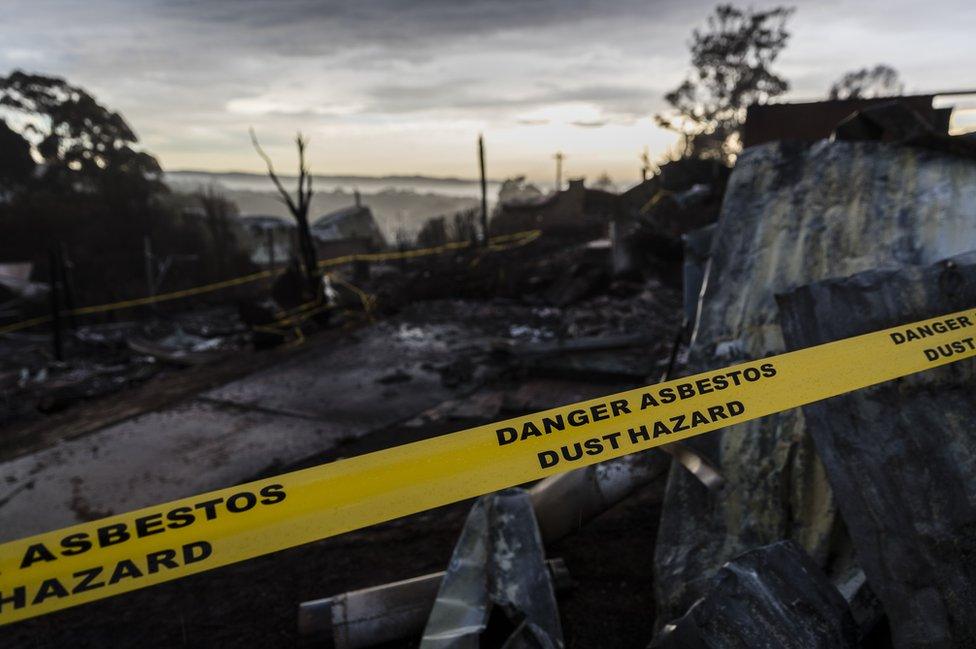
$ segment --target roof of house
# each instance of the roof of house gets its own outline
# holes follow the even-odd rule
[[[313,236],[323,241],[330,241],[353,238],[369,238],[378,248],[386,245],[385,239],[369,207],[357,204],[330,212],[315,219],[311,227]]]
[[[247,215],[240,217],[241,222],[247,227],[261,229],[295,228],[295,224],[291,221],[277,216],[269,215]]]

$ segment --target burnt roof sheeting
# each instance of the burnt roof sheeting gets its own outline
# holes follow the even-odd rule
[[[785,350],[774,295],[817,280],[840,277],[874,268],[926,264],[976,248],[976,161],[908,147],[868,142],[821,142],[811,146],[772,144],[750,149],[741,156],[730,179],[714,241],[687,372],[719,368],[736,361],[759,358]],[[751,548],[785,538],[796,540],[822,565],[826,565],[836,539],[836,506],[798,410],[735,426],[688,442],[698,453],[711,460],[728,482],[720,499],[712,495],[684,470],[671,469],[655,553],[659,621],[678,618],[703,592],[705,580],[726,561]]]
[[[360,238],[369,240],[372,245],[378,248],[385,247],[386,242],[370,208],[366,206],[353,205],[316,218],[311,227],[312,236],[322,241],[333,241],[347,239]]]
[[[758,104],[749,106],[742,132],[742,142],[744,148],[779,140],[809,142],[829,138],[838,124],[853,113],[870,107],[895,101],[904,103],[927,120],[935,132],[948,133],[951,110],[933,109],[932,103],[935,95],[905,96],[857,99],[849,100],[832,100],[804,103]]]
[[[896,647],[976,647],[976,563],[976,481],[972,480],[976,463],[976,363],[971,359],[803,407],[804,416],[869,583],[884,605]],[[790,348],[804,347],[976,306],[976,253],[946,263],[898,270],[870,271],[845,279],[821,282],[796,289],[779,299],[784,333]],[[976,337],[976,331],[959,330],[957,338]]]

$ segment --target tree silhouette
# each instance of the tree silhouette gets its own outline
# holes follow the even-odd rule
[[[898,95],[904,91],[904,85],[900,78],[899,73],[892,67],[885,64],[879,64],[871,68],[864,68],[847,72],[838,79],[831,87],[829,91],[829,98],[834,100],[871,98]]]
[[[29,180],[35,169],[36,165],[31,155],[30,143],[18,133],[9,127],[5,121],[0,120],[0,190],[9,191],[21,187]]]
[[[664,97],[672,110],[655,116],[657,124],[681,134],[684,156],[730,160],[739,149],[738,132],[749,104],[765,102],[789,89],[789,83],[770,69],[790,38],[785,23],[793,12],[793,8],[775,7],[764,11],[742,10],[728,4],[718,5],[707,21],[707,29],[693,31],[689,47],[694,71],[683,83]]]
[[[74,190],[85,189],[92,191],[115,189],[123,183],[128,191],[139,190],[145,194],[165,189],[161,168],[153,156],[137,148],[138,137],[121,115],[102,106],[87,91],[60,78],[15,71],[5,77],[0,77],[0,107],[7,113],[14,113],[24,125],[19,133],[29,142],[32,154],[44,163],[44,179]]]

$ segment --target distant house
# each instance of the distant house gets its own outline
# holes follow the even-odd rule
[[[373,252],[385,249],[387,245],[385,238],[376,221],[370,208],[362,204],[359,193],[356,192],[354,205],[330,213],[317,218],[310,227],[319,259],[326,259],[349,254]]]
[[[296,247],[296,226],[291,222],[280,217],[265,215],[250,215],[240,217],[241,222],[248,234],[251,252],[250,256],[252,263],[262,267],[279,266],[288,262],[295,253]]]
[[[492,234],[504,234],[538,228],[548,233],[587,234],[594,236],[605,236],[609,222],[615,215],[617,208],[617,195],[605,191],[586,188],[583,179],[572,179],[565,190],[555,192],[534,201],[501,202],[492,218],[489,228]]]

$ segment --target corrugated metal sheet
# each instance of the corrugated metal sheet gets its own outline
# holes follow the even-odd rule
[[[884,144],[822,141],[810,147],[780,143],[751,148],[741,156],[732,175],[715,237],[688,369],[689,373],[784,351],[774,295],[823,278],[841,277],[873,268],[926,264],[976,248],[976,161],[920,149]],[[728,483],[720,500],[711,495],[683,470],[671,470],[656,552],[659,623],[678,616],[701,594],[703,581],[725,562],[749,548],[786,538],[798,541],[822,565],[826,564],[837,532],[835,504],[799,412],[789,412],[699,438],[694,447],[719,466]]]
[[[929,647],[976,647],[976,563],[976,482],[973,478],[976,461],[976,361],[971,359],[804,407],[803,412],[834,491],[838,505],[871,588],[884,604],[895,646],[901,649]],[[976,253],[932,266],[889,271],[870,271],[844,279],[821,282],[798,289],[780,299],[784,329],[790,348],[804,347],[976,306]],[[971,327],[958,330],[955,341],[976,336]]]

